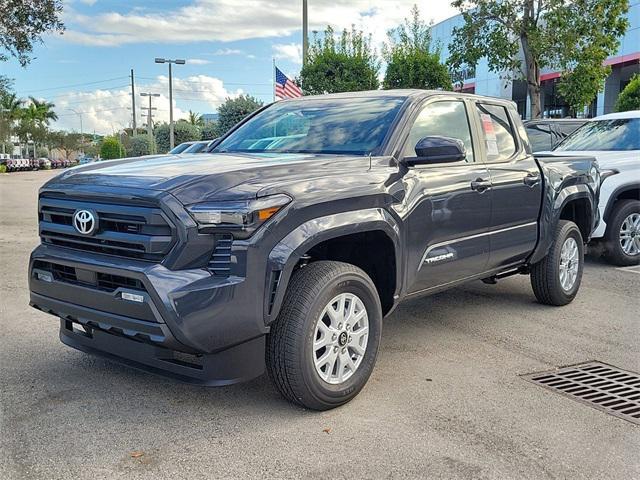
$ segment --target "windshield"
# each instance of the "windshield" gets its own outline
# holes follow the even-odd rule
[[[191,143],[186,143],[186,142],[180,144],[176,146],[167,153],[172,154],[176,154],[183,153],[186,149],[192,145]]]
[[[640,150],[640,118],[624,119],[598,120],[588,122],[577,130],[556,147],[555,151],[617,151]]]
[[[405,99],[397,97],[363,97],[359,98],[321,98],[275,103],[255,116],[223,140],[213,151],[218,152],[250,152],[342,154],[360,155],[378,154],[387,134]]]
[[[205,150],[206,147],[208,146],[209,142],[198,142],[194,144],[185,149],[182,153],[199,153]]]

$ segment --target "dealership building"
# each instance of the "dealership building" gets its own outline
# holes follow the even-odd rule
[[[589,117],[612,112],[619,93],[629,82],[633,75],[640,72],[640,0],[630,0],[629,10],[627,14],[629,22],[628,30],[620,42],[618,52],[606,60],[605,64],[611,66],[611,73],[607,79],[603,89],[585,113]],[[465,92],[510,99],[517,104],[518,110],[523,118],[530,118],[531,111],[527,95],[526,83],[522,80],[504,80],[505,74],[490,72],[486,59],[482,59],[473,70],[466,72],[462,90]],[[541,75],[542,85],[542,111],[544,117],[560,118],[569,115],[569,107],[557,92],[557,84],[561,72],[544,69]],[[460,14],[432,26],[432,43],[442,47],[441,56],[444,62],[448,56],[448,46],[452,40],[453,29],[463,25],[464,21]]]

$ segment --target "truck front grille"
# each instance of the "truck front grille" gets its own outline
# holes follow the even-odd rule
[[[39,232],[43,243],[109,255],[158,262],[164,258],[174,244],[174,229],[167,217],[160,208],[151,206],[124,205],[45,197],[41,197],[39,203]],[[73,215],[80,209],[89,210],[95,213],[99,225],[92,235],[84,235],[77,231],[73,224]]]
[[[84,286],[108,292],[113,292],[119,288],[123,288],[132,290],[147,291],[143,284],[139,279],[128,277],[84,270],[79,273],[75,267],[37,260],[34,264],[34,269],[42,270],[50,272],[56,280],[70,284]]]

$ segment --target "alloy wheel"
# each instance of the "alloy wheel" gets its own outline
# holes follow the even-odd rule
[[[559,275],[561,285],[564,291],[569,292],[575,284],[578,275],[579,267],[579,251],[577,243],[573,237],[569,237],[565,241],[561,249]]]
[[[317,321],[314,333],[312,353],[315,369],[321,379],[330,384],[340,384],[346,381],[356,372],[364,357],[367,345],[369,329],[368,315],[365,305],[359,297],[352,293],[343,293],[333,298],[325,307]]]
[[[632,213],[625,218],[621,225],[620,232],[620,244],[622,249],[626,255],[633,256],[640,254],[640,213]]]

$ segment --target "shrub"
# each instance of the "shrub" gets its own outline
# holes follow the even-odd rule
[[[630,82],[621,93],[620,93],[616,102],[615,109],[618,112],[636,110],[640,110],[640,75],[636,73],[632,78]]]
[[[221,136],[220,132],[220,128],[218,122],[214,121],[215,122],[210,122],[205,125],[202,129],[201,140],[212,140]]]
[[[40,158],[47,158],[49,154],[49,151],[47,147],[38,147],[37,150],[37,157]]]
[[[121,158],[125,156],[125,152],[123,147],[118,139],[114,137],[105,137],[102,142],[101,146],[100,151],[101,158],[106,160],[110,159],[114,159]]]
[[[6,165],[2,164],[1,166],[0,164],[0,174],[6,173],[7,169]]]
[[[189,141],[197,141],[201,139],[201,132],[199,127],[190,124],[186,122],[178,122],[174,124],[174,135],[175,145]],[[161,124],[155,128],[154,134],[155,136],[158,153],[167,153],[170,149],[169,128],[169,124]]]
[[[131,138],[129,144],[128,155],[134,157],[146,155],[150,155],[152,152],[152,144],[148,136],[142,136],[141,135]]]
[[[249,95],[240,95],[239,97],[231,99],[232,98],[227,98],[223,104],[218,109],[219,116],[217,121],[218,127],[218,131],[216,137],[223,135],[248,115],[262,107],[263,103],[257,99]]]

